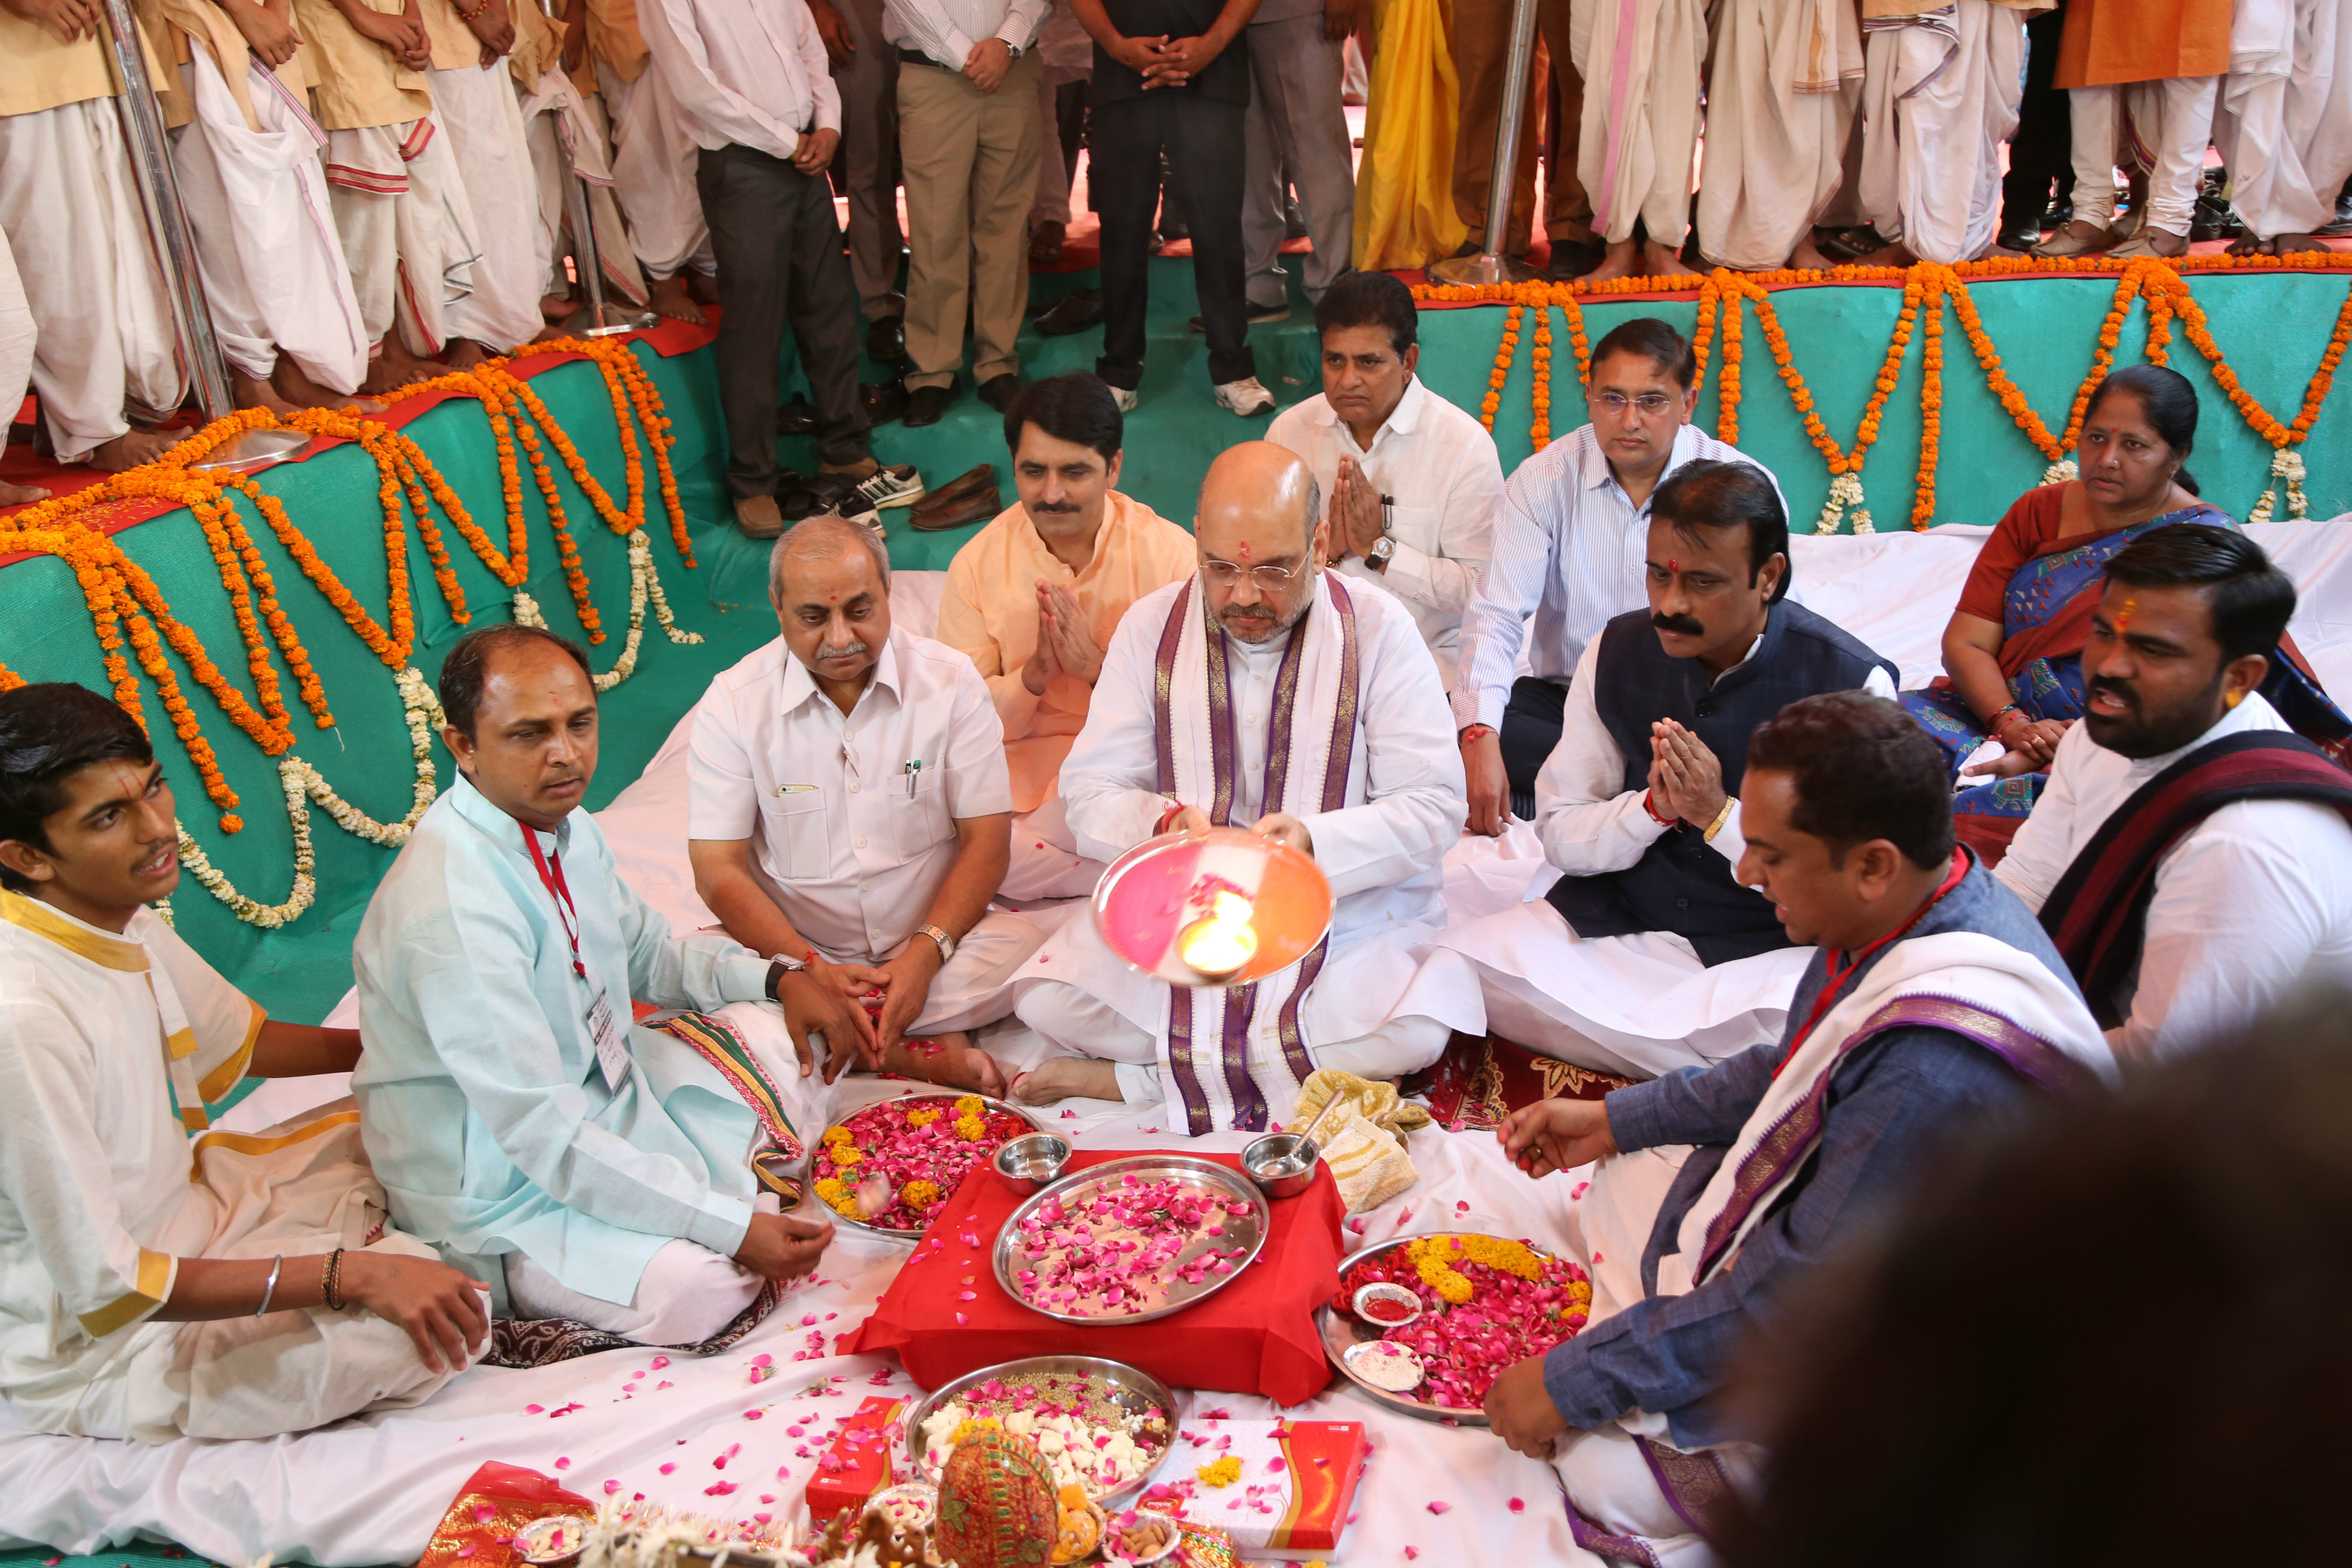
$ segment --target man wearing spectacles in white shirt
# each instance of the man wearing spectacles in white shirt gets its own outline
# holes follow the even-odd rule
[[[1694,460],[1742,462],[1770,475],[1766,465],[1689,424],[1698,399],[1696,356],[1682,335],[1663,319],[1638,317],[1620,324],[1599,341],[1591,359],[1588,400],[1591,422],[1523,462],[1507,486],[1480,580],[1463,612],[1453,704],[1467,782],[1470,831],[1493,837],[1533,813],[1536,776],[1559,738],[1569,682],[1585,645],[1616,615],[1646,606],[1645,554],[1652,495],[1667,476]],[[1531,674],[1514,678],[1524,642]]]

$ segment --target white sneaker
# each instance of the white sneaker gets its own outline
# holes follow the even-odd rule
[[[1274,396],[1255,376],[1217,385],[1214,390],[1217,403],[1239,416],[1251,417],[1272,412],[1276,404]]]
[[[1139,392],[1133,389],[1111,387],[1110,391],[1116,404],[1123,413],[1135,412],[1139,401]]]
[[[927,492],[918,471],[911,465],[882,465],[857,487],[857,494],[865,501],[879,510],[910,506]]]

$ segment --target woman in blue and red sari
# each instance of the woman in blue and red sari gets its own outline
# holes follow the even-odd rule
[[[2094,390],[2077,445],[2080,478],[2032,490],[2018,499],[1984,543],[1941,643],[1947,676],[1900,698],[1905,708],[1945,747],[1956,777],[1988,780],[1962,789],[1953,801],[1956,831],[1990,863],[1997,863],[2035,803],[2058,740],[2084,710],[2080,660],[2110,559],[2153,529],[2188,522],[2236,529],[2229,515],[2201,501],[2185,465],[2198,427],[2198,399],[2189,381],[2169,368],[2143,364],[2111,373]],[[2263,694],[2295,729],[2344,760],[2352,722],[2333,705],[2287,639],[2263,684]],[[2003,749],[1971,764],[1990,740]]]
[[[1983,546],[1942,640],[1945,676],[1900,700],[1947,750],[1955,774],[1990,780],[1963,790],[1953,803],[1962,837],[1995,860],[2032,807],[2058,739],[2084,709],[2080,659],[2109,559],[2151,530],[2184,522],[2236,528],[2229,515],[2201,501],[2184,465],[2193,445],[2198,413],[2197,394],[2185,378],[2164,366],[2141,365],[2113,372],[2091,395],[2078,444],[2079,479],[2031,490],[2015,502]],[[2002,753],[1964,767],[1990,740],[2000,742]]]

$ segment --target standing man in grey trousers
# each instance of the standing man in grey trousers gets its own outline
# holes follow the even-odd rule
[[[898,217],[898,189],[900,180],[897,51],[886,35],[883,0],[804,0],[824,43],[842,103],[840,151],[848,206],[846,234],[857,303],[867,323],[866,354],[886,368],[904,357],[905,300],[898,283],[905,241]]]
[[[1262,0],[1246,31],[1254,89],[1245,120],[1245,182],[1243,220],[1249,320],[1282,320],[1289,315],[1286,274],[1280,262],[1286,187],[1295,186],[1314,250],[1303,266],[1305,296],[1311,306],[1350,264],[1354,186],[1350,135],[1342,107],[1343,45],[1364,0]]]

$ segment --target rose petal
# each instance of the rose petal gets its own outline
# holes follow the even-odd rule
[[[1524,1513],[1526,1505],[1521,1498],[1513,1497],[1509,1499],[1507,1505],[1509,1511],[1514,1513]]]
[[[560,1457],[554,1462],[554,1468],[560,1470],[569,1469],[572,1462],[569,1457]]]
[[[1449,1511],[1453,1505],[1449,1502],[1442,1500],[1431,1500],[1426,1506],[1428,1511],[1433,1515],[1442,1515]]]

